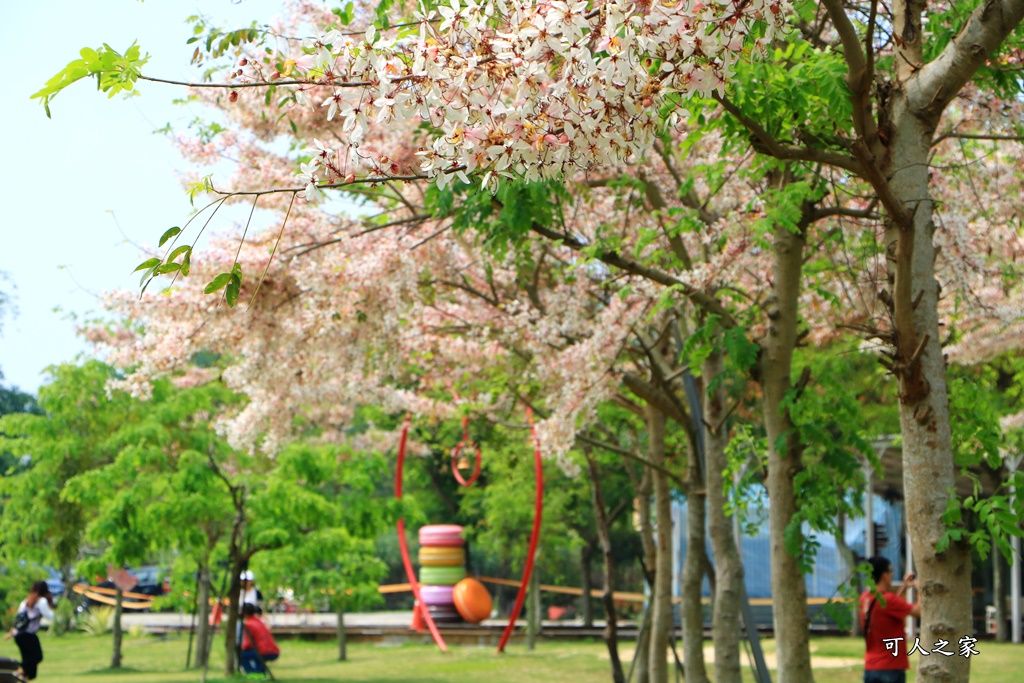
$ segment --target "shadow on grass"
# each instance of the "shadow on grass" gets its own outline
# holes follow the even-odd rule
[[[391,678],[383,678],[381,679],[360,679],[360,683],[422,683],[422,679],[414,678],[405,678],[401,679]],[[239,683],[243,681],[255,681],[264,680],[257,677],[251,677],[237,676],[232,678],[208,678],[206,683]],[[300,683],[338,683],[339,678],[307,678],[303,677],[300,679],[294,679],[302,682]],[[291,679],[276,675],[276,680],[280,683],[288,683]]]
[[[114,668],[104,667],[81,672],[85,675],[132,675],[136,674],[147,673],[148,670],[129,667]]]

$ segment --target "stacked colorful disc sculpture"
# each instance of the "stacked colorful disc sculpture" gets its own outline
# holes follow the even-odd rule
[[[466,577],[465,568],[465,549],[462,537],[462,527],[458,525],[428,525],[419,529],[420,596],[432,619],[438,623],[454,623],[462,620],[453,600],[453,586]]]

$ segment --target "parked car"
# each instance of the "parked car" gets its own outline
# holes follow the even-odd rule
[[[61,574],[57,569],[49,566],[42,567],[47,571],[48,576],[45,580],[55,603],[63,596],[65,589]]]
[[[65,589],[60,572],[56,569],[47,565],[28,564],[25,560],[21,560],[17,563],[23,568],[26,568],[30,571],[26,580],[30,583],[40,578],[40,574],[45,574],[45,580],[52,595],[55,603],[63,596]],[[0,565],[0,574],[7,574],[7,568]]]

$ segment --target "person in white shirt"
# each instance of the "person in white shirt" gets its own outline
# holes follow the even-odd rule
[[[258,589],[255,586],[255,576],[253,571],[249,570],[243,570],[240,575],[240,579],[241,585],[238,608],[241,616],[241,611],[246,604],[253,605],[257,615],[262,614],[260,603],[262,596]],[[242,627],[243,621],[240,617],[236,626],[236,644],[242,643],[243,629]]]
[[[43,653],[37,633],[40,628],[42,619],[53,620],[53,599],[46,581],[36,581],[32,586],[28,595],[19,605],[15,619],[15,624],[6,637],[14,638],[21,654],[21,675],[28,680],[36,679],[38,666],[43,660]]]
[[[239,604],[239,609],[246,604],[251,604],[259,608],[261,596],[254,583],[255,575],[251,570],[245,570],[240,574],[241,590]]]

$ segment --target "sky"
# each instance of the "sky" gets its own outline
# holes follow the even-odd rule
[[[122,54],[135,39],[152,56],[143,73],[182,81],[195,77],[188,65],[194,46],[185,45],[192,32],[185,20],[190,14],[204,14],[224,28],[240,28],[255,20],[266,22],[278,13],[282,0],[50,0],[43,2],[5,2],[0,10],[0,50],[9,69],[0,103],[0,121],[6,131],[0,150],[0,274],[0,290],[12,296],[15,310],[0,318],[0,368],[4,384],[34,393],[45,379],[44,368],[88,354],[89,346],[76,335],[76,322],[99,314],[99,294],[115,289],[138,288],[138,277],[131,272],[143,258],[137,245],[155,245],[163,231],[188,219],[191,208],[180,181],[180,173],[190,169],[166,137],[152,132],[168,123],[183,130],[191,119],[206,113],[200,106],[172,104],[184,91],[173,86],[141,83],[139,97],[107,99],[90,80],[79,82],[51,101],[52,120],[30,96],[77,55],[80,48],[108,43]],[[217,213],[223,230],[243,216]]]

